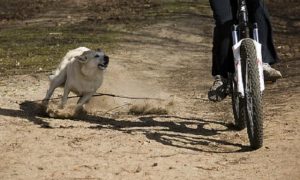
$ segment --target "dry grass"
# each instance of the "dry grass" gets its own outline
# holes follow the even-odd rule
[[[129,1],[125,0],[86,0],[82,1],[74,0],[29,0],[10,0],[0,0],[0,20],[22,20],[29,19],[40,13],[45,13],[48,11],[55,9],[55,10],[59,9],[63,10],[64,9],[71,8],[75,11],[80,12],[87,11],[91,13],[90,16],[99,20],[113,20],[130,19],[134,17],[144,16],[143,15],[144,10],[151,8],[153,5],[152,0],[133,0]]]
[[[6,19],[7,20],[15,19],[19,19],[21,20],[30,18],[36,14],[39,13],[43,12],[49,7],[54,5],[55,4],[55,0],[30,0],[30,2],[27,0],[0,0],[0,5],[1,3],[0,10],[0,20]]]
[[[129,110],[128,114],[135,115],[154,115],[152,114],[159,115],[164,115],[168,114],[168,110],[162,107],[160,107],[146,103],[147,104],[137,105],[133,105]]]

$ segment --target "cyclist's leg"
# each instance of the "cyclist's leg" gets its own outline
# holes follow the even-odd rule
[[[228,92],[224,89],[227,88],[226,81],[227,75],[229,71],[233,72],[234,68],[233,63],[233,55],[231,47],[232,46],[231,35],[231,30],[233,19],[233,12],[237,8],[231,3],[235,0],[210,0],[210,4],[213,11],[214,18],[215,22],[214,34],[213,35],[212,64],[212,74],[215,79],[213,84],[209,91],[208,96],[211,101],[219,101],[223,100],[226,96]]]
[[[274,45],[273,41],[272,32],[272,28],[267,8],[263,3],[261,0],[248,0],[248,5],[247,3],[249,14],[249,20],[252,22],[256,22],[258,23],[259,31],[259,40],[262,45],[262,53],[263,61],[265,64],[263,66],[265,79],[268,80],[276,80],[282,77],[281,73],[270,66],[269,64],[273,64],[277,62],[278,58]]]
[[[228,71],[233,71],[234,68],[233,63],[233,56],[231,46],[232,46],[231,33],[231,29],[233,22],[233,11],[235,12],[237,8],[233,4],[234,0],[210,0],[211,9],[212,9],[215,22],[215,26],[213,35],[212,64],[212,76],[220,75],[226,78]]]

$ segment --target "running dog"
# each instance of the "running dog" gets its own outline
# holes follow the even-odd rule
[[[50,99],[54,91],[58,87],[64,87],[64,91],[59,109],[63,109],[67,103],[68,95],[71,91],[80,97],[76,105],[75,109],[75,113],[80,111],[83,107],[84,104],[88,102],[97,90],[101,85],[103,81],[104,71],[107,67],[109,63],[109,57],[100,50],[95,51],[84,47],[79,47],[79,48],[71,50],[65,55],[57,69],[49,77],[50,83],[49,88],[43,101],[43,105],[47,107]]]

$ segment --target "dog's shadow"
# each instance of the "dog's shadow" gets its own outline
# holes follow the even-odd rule
[[[90,129],[110,129],[131,134],[136,132],[144,134],[146,138],[147,138],[168,146],[202,152],[221,153],[229,153],[250,151],[251,149],[247,146],[240,144],[217,138],[213,137],[225,131],[232,130],[231,127],[224,123],[216,121],[210,121],[198,118],[187,118],[181,117],[164,115],[166,116],[145,116],[139,117],[135,120],[128,120],[124,119],[120,120],[105,117],[101,117],[83,113],[73,118],[74,121],[83,121],[91,124]],[[56,127],[52,127],[49,122],[49,118],[45,112],[45,108],[40,103],[28,101],[26,101],[20,104],[20,110],[4,109],[0,107],[0,115],[6,116],[23,118],[43,128],[68,128],[63,126]],[[208,129],[206,125],[210,125],[215,124],[222,127],[221,129]],[[171,120],[177,120],[175,122]]]
[[[40,125],[41,128],[52,128],[48,122],[43,120],[43,117],[46,117],[47,115],[45,111],[45,108],[39,103],[30,101],[26,101],[20,104],[20,109],[18,110],[14,109],[10,109],[0,108],[0,115],[5,116],[14,117],[19,118],[26,119],[31,122],[32,122],[37,125]]]

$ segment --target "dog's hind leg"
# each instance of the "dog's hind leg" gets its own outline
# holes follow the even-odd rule
[[[61,75],[56,77],[51,80],[50,81],[49,89],[47,91],[45,98],[43,100],[43,104],[46,105],[47,105],[53,93],[56,88],[63,85],[66,79],[66,78],[65,74],[61,74]]]

